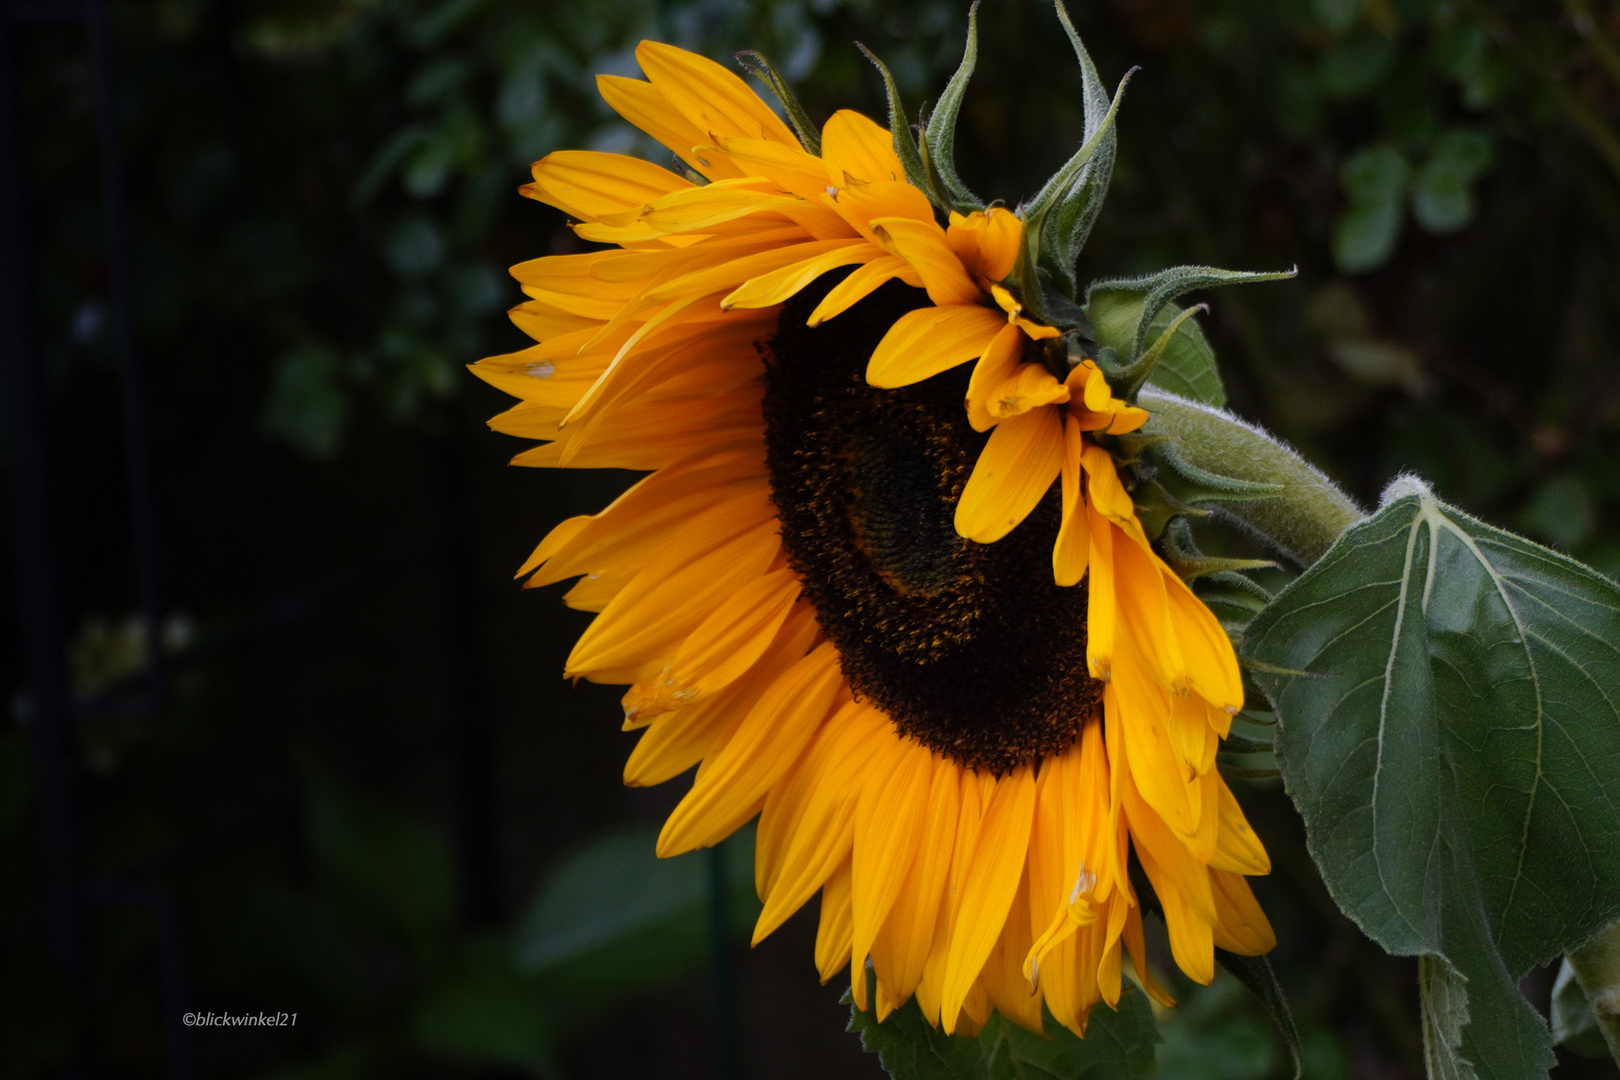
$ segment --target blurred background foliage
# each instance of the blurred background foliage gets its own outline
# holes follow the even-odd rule
[[[768,53],[819,119],[842,106],[882,115],[879,83],[851,43],[861,40],[886,59],[913,105],[937,93],[960,57],[966,4],[863,0],[123,0],[111,6],[136,282],[135,331],[146,372],[171,610],[159,642],[178,665],[164,709],[143,719],[81,722],[75,744],[86,864],[92,874],[157,884],[176,912],[188,1009],[299,1012],[294,1029],[189,1032],[192,1075],[333,1079],[364,1076],[877,1075],[842,1025],[838,986],[815,987],[806,915],[744,958],[752,901],[746,838],[716,862],[650,859],[652,830],[678,791],[622,792],[615,782],[627,746],[612,688],[562,687],[560,661],[583,622],[549,590],[519,595],[508,576],[552,521],[599,507],[627,477],[546,475],[500,468],[516,447],[480,427],[503,403],[460,366],[524,343],[500,313],[519,298],[506,265],[580,248],[558,213],[516,196],[530,162],[556,148],[585,147],[670,159],[600,103],[591,76],[634,73],[634,43],[651,36],[720,58],[745,47]],[[1397,471],[1417,470],[1455,504],[1620,573],[1620,4],[1603,0],[1075,0],[1073,14],[1107,81],[1140,63],[1124,107],[1117,179],[1080,269],[1083,280],[1186,262],[1301,271],[1291,282],[1216,294],[1206,321],[1236,410],[1283,433],[1368,504]],[[45,3],[14,3],[43,359],[48,374],[70,673],[80,695],[124,687],[148,655],[130,580],[113,368],[114,334],[85,33]],[[79,1001],[46,956],[28,736],[21,703],[0,748],[0,1073],[23,1076],[63,1070],[88,1031],[110,1076],[167,1076],[160,945],[151,913],[112,903],[93,909],[94,994]],[[1336,910],[1311,871],[1285,795],[1258,781],[1243,794],[1278,866],[1258,888],[1281,933],[1278,967],[1299,1013],[1313,1078],[1421,1076],[1413,967],[1381,956]],[[1081,128],[1078,73],[1053,16],[1041,0],[985,0],[981,64],[963,114],[958,160],[971,188],[1015,203],[1073,151]],[[1283,1068],[1262,1013],[1225,977],[1165,1018],[1165,1076],[1260,1076]],[[445,745],[460,676],[439,655],[446,640],[477,655],[474,674],[493,727],[487,765],[498,868],[470,887]],[[443,579],[418,550],[447,551],[472,574],[473,619],[447,623]],[[715,896],[735,986],[711,993]],[[1614,1074],[1560,1050],[1564,1076]],[[1524,988],[1545,1009],[1552,976],[1533,972]],[[18,650],[5,645],[0,675],[20,686]]]

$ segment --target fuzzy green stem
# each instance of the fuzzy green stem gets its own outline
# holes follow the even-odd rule
[[[1221,501],[1218,511],[1261,537],[1298,565],[1307,567],[1319,559],[1346,528],[1365,518],[1367,514],[1328,478],[1280,440],[1228,412],[1192,401],[1150,385],[1144,387],[1137,402],[1152,414],[1147,431],[1165,434],[1175,440],[1181,456],[1194,467],[1225,477],[1280,486],[1280,495],[1246,502]]]
[[[1586,944],[1567,955],[1576,978],[1587,997],[1598,1025],[1616,1062],[1620,1064],[1620,921],[1599,934]]]

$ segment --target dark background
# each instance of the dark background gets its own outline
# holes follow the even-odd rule
[[[960,56],[966,5],[855,0],[406,0],[6,0],[0,74],[0,384],[10,628],[0,655],[9,718],[0,729],[0,1075],[330,1078],[434,1076],[872,1077],[879,1071],[844,1027],[840,984],[816,985],[813,907],[751,953],[747,845],[655,864],[650,837],[685,785],[625,790],[617,690],[561,681],[562,658],[588,618],[560,605],[560,588],[521,592],[510,576],[553,522],[603,505],[628,476],[505,469],[518,445],[482,427],[504,401],[461,366],[526,342],[500,315],[520,297],[504,266],[578,246],[557,212],[514,195],[530,161],[557,147],[594,147],[668,159],[597,101],[592,74],[633,74],[633,43],[654,36],[719,58],[751,46],[778,61],[818,121],[840,106],[883,115],[878,81],[851,42],[882,54],[915,106],[938,93]],[[1296,280],[1213,294],[1207,319],[1236,411],[1273,427],[1369,504],[1395,472],[1416,469],[1452,502],[1615,573],[1619,568],[1620,6],[1606,0],[1087,0],[1073,12],[1107,82],[1140,63],[1121,117],[1120,158],[1110,201],[1080,266],[1082,281],[1185,262],[1300,271]],[[1304,1029],[1312,1077],[1420,1077],[1414,967],[1384,957],[1336,912],[1310,868],[1287,800],[1274,780],[1240,792],[1278,867],[1257,889],[1279,929],[1278,968]],[[1077,68],[1052,12],[1036,0],[985,0],[980,68],[963,113],[959,166],[971,188],[1015,204],[1073,151],[1080,133]],[[1261,1013],[1224,977],[1165,1020],[1164,1076],[1263,1076],[1282,1067]],[[185,1011],[298,1013],[285,1029],[183,1028]],[[1561,1050],[1560,1076],[1615,1075]],[[1552,975],[1533,971],[1524,988],[1545,1008]]]

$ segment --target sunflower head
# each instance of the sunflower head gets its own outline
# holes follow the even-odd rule
[[[890,127],[841,110],[817,129],[762,56],[745,60],[785,102],[788,123],[721,65],[654,41],[636,49],[646,80],[600,76],[603,98],[680,159],[681,172],[610,154],[561,150],[536,163],[527,194],[564,210],[596,250],[524,262],[513,269],[528,298],[512,315],[536,344],[474,369],[521,400],[492,426],[543,442],[514,459],[525,466],[629,468],[649,474],[603,511],[560,523],[519,571],[535,585],[579,577],[565,601],[599,615],[571,650],[565,674],[624,685],[625,728],[641,731],[625,780],[648,785],[697,769],[658,841],[662,856],[716,843],[757,815],[756,883],[764,903],[756,938],[821,892],[817,963],[824,979],[847,968],[858,1004],[882,1015],[915,996],[928,1020],[950,1031],[975,1031],[993,1008],[1038,1031],[1043,1007],[1078,1033],[1096,1002],[1117,1003],[1125,954],[1150,994],[1168,1000],[1146,968],[1133,855],[1161,902],[1177,963],[1198,982],[1213,977],[1213,948],[1258,955],[1274,940],[1245,880],[1270,866],[1213,762],[1244,697],[1231,640],[1177,571],[1197,555],[1154,540],[1193,492],[1230,483],[1168,454],[1135,395],[1193,325],[1174,297],[1238,275],[1196,267],[1077,291],[1073,267],[1108,187],[1117,110],[1059,6],[1083,68],[1086,141],[1034,198],[1012,209],[969,193],[954,167],[954,124],[977,56],[973,14],[963,64],[914,137],[890,75]]]

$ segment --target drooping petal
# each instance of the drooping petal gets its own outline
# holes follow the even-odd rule
[[[946,233],[948,242],[970,272],[991,282],[1001,282],[1011,273],[1016,262],[1023,233],[1022,222],[1015,214],[1002,207],[993,207],[984,212],[974,211],[966,216],[952,211]]]
[[[1040,409],[1002,421],[992,432],[959,499],[955,513],[955,527],[958,534],[982,544],[998,541],[1019,524],[1043,497],[1061,471],[1063,444],[1062,420],[1054,409]]]
[[[883,254],[859,266],[830,290],[808,317],[806,325],[814,327],[850,308],[890,280],[897,278],[919,288],[921,283],[908,263],[898,257]]]
[[[1002,384],[1015,373],[1021,361],[1025,339],[1016,327],[1009,324],[1002,327],[991,340],[975,367],[970,379],[966,400],[966,405],[969,422],[973,429],[981,432],[990,430],[999,419],[991,410],[993,395]]]
[[[1054,582],[1061,586],[1074,586],[1085,576],[1089,560],[1090,539],[1086,509],[1081,500],[1081,432],[1071,417],[1065,417],[1063,455],[1060,475],[1062,499],[1061,523],[1053,550]]]
[[[866,377],[869,385],[889,390],[917,383],[981,355],[1004,323],[989,309],[976,305],[945,307],[926,307],[908,312],[895,321],[875,350],[867,368]]]
[[[968,275],[956,254],[945,241],[944,234],[932,220],[920,221],[904,217],[886,217],[873,220],[871,224],[874,233],[889,251],[909,262],[922,278],[930,299],[938,306],[977,304],[982,295],[978,287]]]

